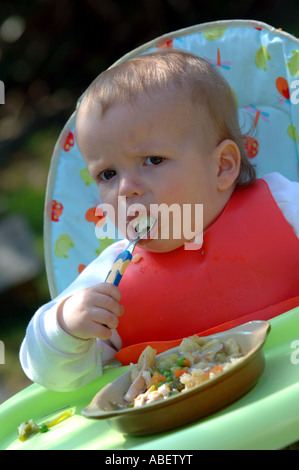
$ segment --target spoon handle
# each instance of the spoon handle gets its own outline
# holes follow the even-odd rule
[[[109,272],[106,278],[105,282],[114,284],[114,285],[118,286],[123,275],[128,265],[132,258],[132,253],[126,249],[126,250],[119,254],[115,260],[110,271]]]

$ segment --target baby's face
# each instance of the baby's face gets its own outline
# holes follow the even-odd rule
[[[203,228],[207,227],[218,215],[220,208],[217,187],[217,165],[213,156],[213,145],[208,148],[207,140],[201,131],[199,111],[186,99],[157,93],[150,96],[141,96],[133,105],[114,104],[101,116],[97,109],[88,114],[83,108],[77,123],[76,132],[77,142],[87,164],[89,172],[97,184],[102,202],[113,206],[118,220],[118,210],[126,211],[126,223],[129,225],[134,215],[139,215],[133,211],[135,204],[142,205],[148,214],[159,215],[154,238],[145,239],[139,243],[145,249],[156,252],[166,252],[177,248],[190,241],[190,232],[195,229],[195,212],[196,204],[203,204]],[[177,216],[166,219],[173,208]],[[186,221],[188,224],[189,236],[186,236]],[[160,210],[167,208],[162,217]]]

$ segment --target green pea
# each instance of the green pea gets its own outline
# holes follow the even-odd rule
[[[167,383],[172,382],[174,378],[173,379],[173,375],[169,375],[166,380]]]
[[[49,430],[47,425],[40,425],[39,427],[39,431],[42,433],[44,433],[48,431]]]
[[[185,357],[182,356],[178,358],[177,361],[178,366],[183,367],[183,361],[185,361]]]

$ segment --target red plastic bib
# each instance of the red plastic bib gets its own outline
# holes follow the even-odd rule
[[[212,332],[221,329],[220,325],[229,324],[228,328],[253,319],[268,319],[298,305],[299,287],[299,241],[293,230],[285,219],[273,198],[266,183],[262,180],[257,180],[252,186],[235,191],[222,213],[216,221],[204,234],[203,248],[192,252],[183,248],[171,252],[160,254],[148,252],[137,247],[136,252],[140,253],[141,259],[138,263],[131,262],[119,286],[122,293],[122,303],[126,309],[125,313],[120,319],[118,331],[123,341],[123,350],[117,353],[116,357],[125,364],[136,359],[136,344],[141,343],[151,344],[161,342],[158,353],[177,344],[177,340],[195,333]]]

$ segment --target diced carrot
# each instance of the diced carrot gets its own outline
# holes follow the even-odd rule
[[[155,385],[153,386],[157,387],[160,382],[166,382],[166,376],[157,372],[154,372],[154,373],[148,386],[148,390],[151,386]]]
[[[176,369],[175,368],[174,373],[175,378],[179,378],[182,375],[187,372],[185,369]]]
[[[191,365],[190,360],[189,359],[185,359],[183,362],[183,366],[186,367],[190,367]]]

